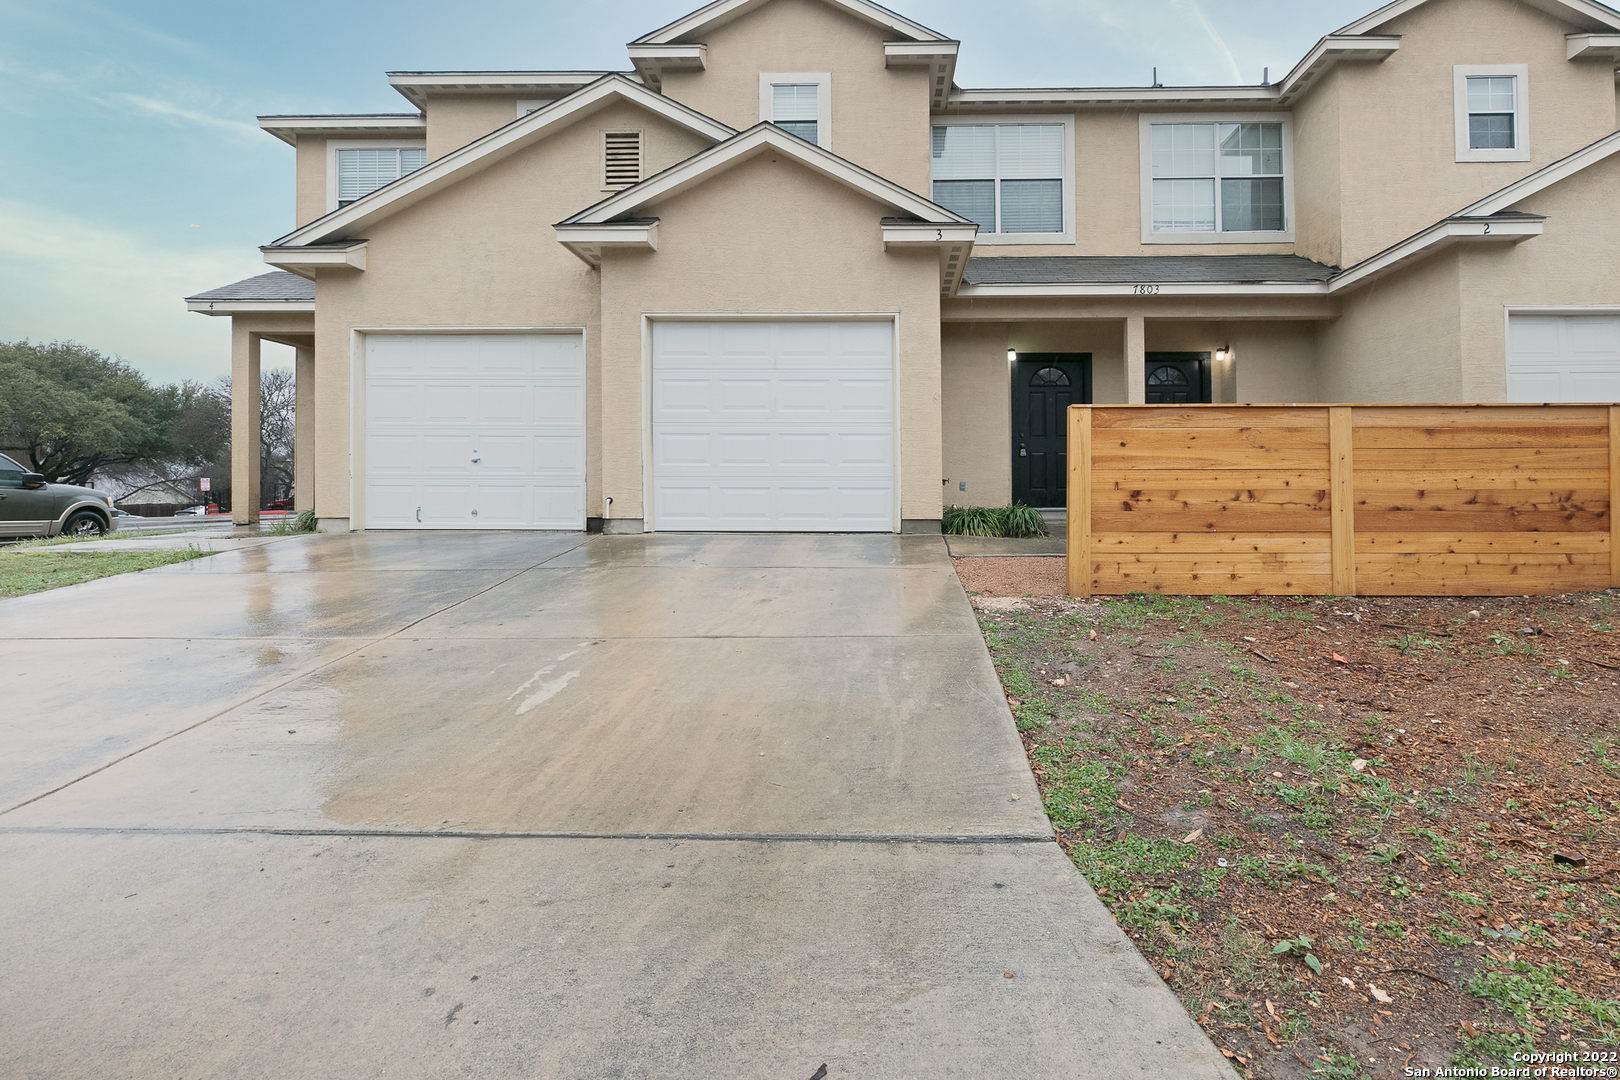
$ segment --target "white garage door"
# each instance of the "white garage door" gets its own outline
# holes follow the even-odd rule
[[[1620,315],[1511,315],[1509,325],[1508,354],[1508,399],[1518,403],[1620,403]]]
[[[654,527],[661,531],[890,531],[896,529],[893,332],[891,323],[659,323],[653,324],[653,455]]]
[[[585,528],[584,349],[579,335],[367,335],[366,344],[365,523],[371,529],[581,529]]]

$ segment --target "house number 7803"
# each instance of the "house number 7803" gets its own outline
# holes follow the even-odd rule
[[[1156,295],[1160,293],[1161,286],[1156,284],[1141,284],[1134,286],[1135,295]]]

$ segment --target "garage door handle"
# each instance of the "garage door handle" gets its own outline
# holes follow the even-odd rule
[[[481,462],[481,458],[475,458],[471,459],[472,463],[479,463]]]
[[[419,524],[422,520],[422,510],[420,506],[416,510],[416,520]]]

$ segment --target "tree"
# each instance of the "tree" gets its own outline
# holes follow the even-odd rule
[[[228,436],[228,404],[222,426],[216,394],[195,383],[155,386],[129,364],[72,342],[39,343],[0,341],[0,444],[26,457],[32,469],[62,483],[86,483],[97,470],[112,466],[199,463],[217,455]]]
[[[285,369],[271,369],[262,373],[261,380],[261,495],[264,502],[293,498],[296,481],[295,456],[295,377],[292,371]]]

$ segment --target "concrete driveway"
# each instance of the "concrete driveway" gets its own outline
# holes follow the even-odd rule
[[[0,604],[0,881],[0,1031],[8,1075],[28,1077],[759,1077],[806,1080],[825,1062],[828,1077],[1231,1077],[1223,1060],[1113,923],[1056,846],[972,613],[938,537],[593,537],[553,534],[374,534],[299,537]]]

